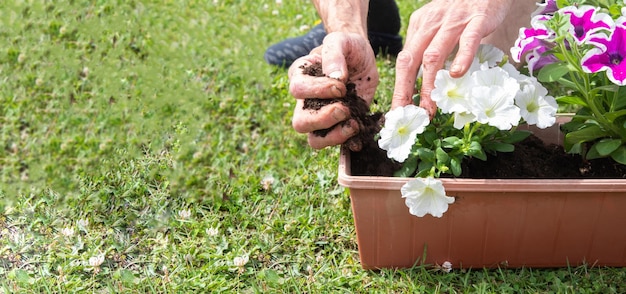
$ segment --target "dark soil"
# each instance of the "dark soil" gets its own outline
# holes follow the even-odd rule
[[[515,151],[508,153],[498,153],[494,155],[488,155],[487,161],[471,158],[465,159],[462,165],[462,173],[460,178],[493,179],[514,179],[537,178],[545,179],[584,178],[626,178],[626,166],[619,164],[607,158],[584,161],[580,155],[567,154],[561,146],[552,144],[548,145],[532,134],[529,138],[515,145]],[[398,163],[386,158],[386,152],[382,151],[378,152],[351,152],[352,175],[365,175],[392,176],[394,171],[398,169]]]
[[[369,107],[365,101],[357,95],[354,83],[348,82],[346,85],[347,92],[345,97],[331,99],[311,98],[305,99],[303,109],[318,110],[324,106],[334,103],[341,103],[347,106],[350,110],[350,119],[355,120],[358,124],[360,132],[344,143],[344,146],[348,147],[352,151],[369,150],[373,147],[377,147],[377,143],[373,141],[371,134],[376,134],[380,129],[380,121],[382,117],[382,113],[369,113]],[[324,76],[320,63],[315,63],[310,65],[301,67],[304,73],[313,76]],[[336,125],[327,129],[319,130],[313,132],[314,135],[322,137],[326,136]],[[338,123],[338,125],[347,123],[347,119],[346,121]]]
[[[626,166],[616,163],[612,159],[606,158],[590,160],[583,160],[581,156],[566,153],[561,145],[545,144],[537,136],[532,135],[525,140],[516,144],[513,152],[505,153],[489,154],[486,162],[475,158],[468,158],[463,161],[461,178],[506,179],[542,178],[547,179],[578,178],[626,178]],[[351,115],[359,124],[360,133],[343,145],[351,150],[351,169],[353,175],[381,176],[392,176],[394,172],[400,168],[401,164],[387,158],[386,151],[379,148],[377,143],[374,139],[382,127],[384,118],[382,113],[370,113],[365,101],[358,96],[353,83],[347,83],[347,97],[335,99],[323,99],[315,98],[305,99],[304,109],[317,110],[326,105],[333,103],[342,103],[350,108]],[[320,63],[302,67],[305,73],[315,76],[323,76]],[[332,128],[315,132],[319,136],[325,136]]]

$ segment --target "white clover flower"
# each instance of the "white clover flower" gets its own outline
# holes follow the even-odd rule
[[[88,263],[91,266],[95,268],[99,267],[104,261],[104,255],[102,254],[100,254],[89,258]]]
[[[187,209],[184,210],[180,210],[178,213],[178,217],[179,215],[180,219],[184,219],[183,220],[187,219],[191,217],[191,211]]]
[[[207,235],[213,237],[213,236],[217,236],[219,233],[219,232],[218,228],[212,227],[211,228],[207,228],[205,231]]]
[[[557,119],[555,117],[558,107],[557,103],[554,97],[548,95],[547,89],[538,83],[525,85],[518,93],[515,98],[515,103],[520,109],[520,113],[522,117],[527,123],[532,125],[534,124],[539,128],[544,129],[553,125]]]
[[[409,181],[401,187],[401,193],[411,214],[420,217],[430,214],[435,217],[441,217],[448,209],[448,205],[454,203],[455,199],[454,197],[450,197],[445,194],[445,190],[441,181],[431,177],[425,178],[416,178]]]
[[[445,261],[441,266],[442,271],[447,272],[447,273],[451,272],[452,268],[452,263],[448,261]]]
[[[504,56],[504,52],[496,47],[492,45],[486,44],[481,44],[477,50],[476,57],[481,65],[486,63],[489,67],[493,67],[499,64],[502,60]]]
[[[380,132],[380,138],[378,141],[380,148],[387,151],[387,157],[403,163],[408,157],[415,142],[417,135],[423,132],[425,128],[430,122],[428,112],[422,108],[411,104],[403,107],[398,107],[390,111],[385,114],[385,124],[383,128]]]
[[[471,101],[467,98],[473,85],[473,82],[470,75],[467,74],[460,78],[452,78],[448,70],[438,70],[435,81],[435,87],[431,93],[431,99],[436,103],[438,108],[444,113],[466,112],[470,110]]]
[[[239,256],[234,258],[233,263],[236,267],[242,268],[243,267],[248,263],[249,259],[250,258],[246,255],[242,255],[244,256]]]
[[[77,221],[77,225],[80,230],[86,231],[89,226],[89,220],[87,219],[80,219]]]
[[[275,182],[275,178],[274,177],[270,175],[267,175],[261,180],[261,184],[264,191],[268,191],[271,190],[272,187]]]
[[[74,234],[74,229],[71,227],[66,227],[62,229],[60,231],[63,236],[68,237],[68,238],[73,236]]]

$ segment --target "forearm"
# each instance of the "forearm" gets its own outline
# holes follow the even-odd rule
[[[369,0],[312,0],[323,22],[327,32],[344,32],[357,33],[367,38],[367,17],[369,4]]]

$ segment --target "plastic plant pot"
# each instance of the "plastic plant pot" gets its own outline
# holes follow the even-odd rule
[[[340,159],[338,181],[343,186],[349,188],[361,264],[364,269],[393,268],[405,268],[417,265],[441,265],[445,262],[450,262],[454,268],[539,267],[559,267],[583,265],[626,267],[626,179],[442,179],[447,194],[457,199],[440,219],[427,215],[421,218],[410,215],[399,190],[410,178],[364,176],[352,176],[350,170],[350,152],[342,148]],[[545,142],[560,143],[562,139],[558,126],[543,130],[532,130]]]

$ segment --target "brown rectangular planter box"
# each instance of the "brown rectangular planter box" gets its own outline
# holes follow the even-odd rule
[[[442,218],[435,218],[429,215],[419,218],[409,213],[399,190],[410,178],[350,176],[350,153],[342,148],[339,166],[339,184],[349,188],[362,267],[366,269],[411,267],[419,264],[440,265],[447,261],[455,268],[532,267],[561,267],[585,264],[597,266],[626,266],[626,179],[566,179],[562,180],[524,179],[506,180],[490,179],[442,179],[447,195],[457,198]],[[558,128],[546,129],[534,132],[545,141],[558,143],[561,139]]]

